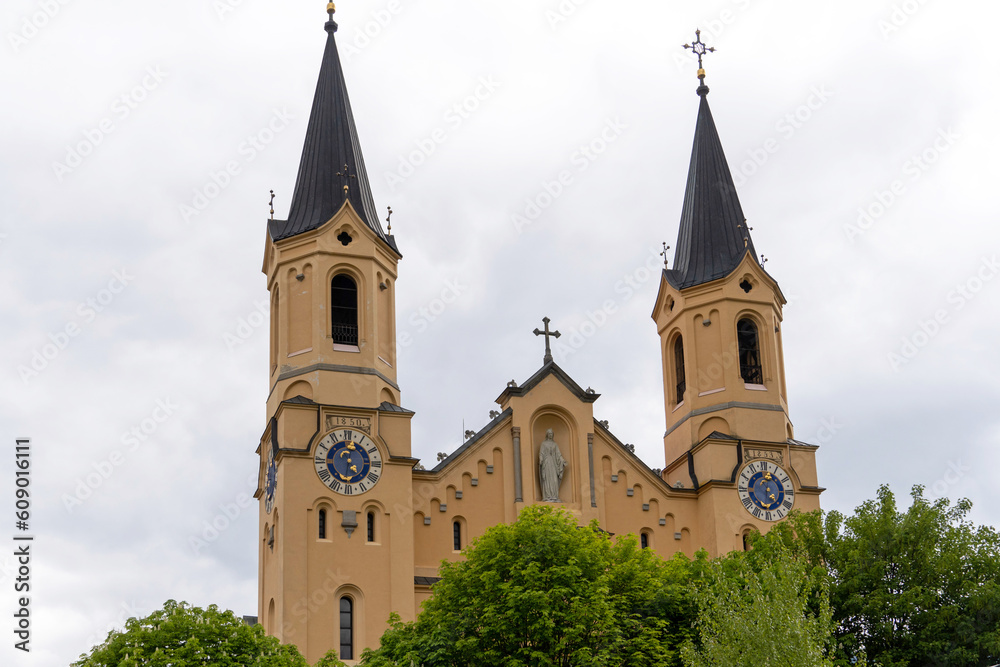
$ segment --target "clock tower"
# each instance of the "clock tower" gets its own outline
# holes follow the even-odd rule
[[[700,41],[700,31],[696,43],[687,46],[699,56],[699,108],[673,267],[664,269],[653,314],[660,338],[665,402],[665,480],[676,487],[697,489],[706,521],[703,542],[714,555],[742,548],[742,541],[754,528],[764,531],[794,508],[806,511],[818,508],[819,488],[816,481],[815,446],[794,440],[787,400],[782,339],[782,308],[787,302],[776,280],[764,269],[765,259],[757,255],[708,102],[709,91],[700,59],[710,50]]]
[[[361,649],[379,639],[365,636],[368,628],[384,627],[388,608],[401,610],[404,617],[412,617],[414,602],[411,502],[410,412],[400,407],[400,390],[397,383],[394,300],[400,252],[393,237],[380,224],[362,156],[335,40],[337,27],[330,4],[325,49],[288,218],[268,221],[263,264],[271,303],[269,383],[266,424],[260,443],[259,619],[268,633],[296,646],[314,663],[332,646],[347,662],[359,658]]]

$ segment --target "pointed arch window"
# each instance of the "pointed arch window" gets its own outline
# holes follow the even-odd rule
[[[674,360],[676,383],[675,403],[679,404],[683,402],[686,389],[686,378],[684,360],[683,338],[679,336],[674,343]]]
[[[739,320],[737,328],[740,368],[741,376],[746,384],[764,385],[758,331],[756,324],[748,318]]]
[[[319,539],[326,539],[326,531],[327,513],[325,509],[320,509],[318,516],[318,535]]]
[[[358,295],[357,285],[351,277],[345,274],[338,274],[331,281],[331,302],[332,338],[335,345],[358,346]]]
[[[345,596],[340,599],[340,660],[353,660],[353,615],[354,611],[353,606],[353,600],[349,597]]]

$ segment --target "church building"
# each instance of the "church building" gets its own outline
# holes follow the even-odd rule
[[[431,470],[411,455],[411,419],[397,377],[395,293],[402,248],[380,223],[362,156],[337,47],[331,3],[326,44],[288,219],[268,221],[263,267],[270,296],[270,352],[267,415],[259,448],[259,617],[267,633],[297,646],[311,664],[332,648],[348,665],[358,661],[364,648],[377,646],[392,611],[411,621],[431,594],[442,561],[463,558],[461,551],[494,524],[514,522],[524,506],[556,503],[586,524],[592,520],[614,535],[632,534],[663,557],[705,549],[714,556],[740,549],[751,530],[765,531],[793,509],[808,511],[820,508],[814,446],[795,440],[787,402],[782,337],[783,292],[758,259],[709,106],[704,69],[699,69],[697,121],[673,267],[663,271],[652,315],[660,344],[664,389],[665,430],[663,467],[650,468],[593,415],[598,393],[584,388],[553,361],[549,344],[553,332],[547,317],[535,333],[546,338],[544,364],[529,378],[497,388],[495,418]],[[706,49],[699,38],[691,47],[700,58]]]

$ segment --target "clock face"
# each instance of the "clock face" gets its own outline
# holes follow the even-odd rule
[[[276,461],[274,455],[273,449],[268,447],[268,459],[265,472],[266,477],[265,482],[265,513],[270,514],[273,507],[277,483],[276,472]]]
[[[375,486],[381,476],[383,463],[380,451],[375,443],[364,432],[342,429],[331,432],[321,439],[317,447],[314,458],[315,468],[322,483],[335,492],[345,495],[357,495],[368,491]]]
[[[752,461],[744,466],[737,479],[738,491],[742,502],[747,511],[756,518],[766,521],[776,521],[785,518],[794,505],[794,490],[790,476],[780,466],[768,461]]]

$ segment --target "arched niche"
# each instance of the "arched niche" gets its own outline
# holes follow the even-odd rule
[[[286,401],[299,396],[312,400],[313,398],[313,388],[310,382],[300,380],[290,384],[284,393],[283,398]]]
[[[533,416],[531,422],[531,450],[533,496],[536,502],[542,502],[541,484],[539,474],[539,455],[548,430],[553,430],[553,438],[567,464],[565,468],[559,490],[559,499],[562,504],[579,505],[579,490],[581,466],[578,443],[578,430],[572,417],[558,406],[548,406],[538,410]]]

